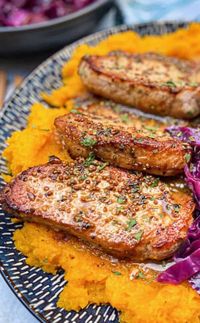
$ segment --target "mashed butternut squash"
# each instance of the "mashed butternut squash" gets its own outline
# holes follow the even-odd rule
[[[65,270],[65,278],[68,282],[61,294],[57,305],[68,310],[78,310],[92,303],[109,303],[121,311],[121,322],[132,323],[153,322],[196,323],[200,321],[200,299],[198,295],[187,283],[176,286],[170,285],[163,285],[155,282],[155,272],[144,270],[134,264],[122,262],[114,262],[110,259],[96,254],[73,239],[65,240],[50,229],[38,224],[25,223],[23,228],[14,232],[14,240],[17,248],[27,256],[27,264],[34,266],[41,267],[46,271],[54,274],[59,266]],[[26,129],[14,133],[7,141],[8,145],[3,154],[7,161],[11,173],[10,178],[28,167],[47,162],[50,155],[55,155],[64,160],[70,161],[70,157],[55,141],[53,134],[53,122],[55,117],[67,113],[73,106],[72,99],[86,93],[85,89],[77,73],[77,67],[82,56],[86,54],[97,54],[102,55],[117,49],[125,50],[133,53],[140,52],[152,51],[187,59],[200,59],[200,24],[191,24],[187,29],[183,29],[171,34],[160,36],[151,36],[141,37],[133,32],[120,33],[109,37],[95,46],[81,45],[74,52],[70,61],[65,64],[62,72],[64,85],[50,94],[43,94],[43,98],[50,104],[56,107],[55,109],[48,109],[38,103],[33,105],[28,120]]]
[[[195,323],[199,322],[200,308],[200,301],[199,296],[188,284],[184,284],[177,286],[160,284],[154,281],[151,273],[146,273],[138,272],[135,279],[130,279],[132,272],[137,272],[134,265],[122,263],[113,263],[92,253],[77,242],[60,240],[52,230],[36,224],[26,223],[22,229],[15,232],[14,237],[16,247],[27,256],[27,262],[29,265],[41,267],[48,272],[55,273],[57,267],[62,267],[65,271],[65,278],[68,282],[61,294],[57,305],[68,310],[72,309],[78,310],[91,303],[109,303],[122,312],[121,318],[122,322],[134,323],[149,322],[155,323],[158,322],[190,322]]]

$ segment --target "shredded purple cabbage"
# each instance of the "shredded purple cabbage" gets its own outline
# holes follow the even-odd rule
[[[198,277],[200,272],[200,129],[195,129],[187,127],[172,126],[166,129],[171,135],[181,141],[189,143],[192,147],[193,150],[191,159],[188,166],[187,164],[184,169],[186,180],[193,193],[196,200],[197,206],[196,215],[196,219],[191,226],[188,231],[187,238],[178,251],[174,257],[175,264],[170,267],[165,271],[160,274],[157,279],[160,282],[178,284],[182,282],[191,278],[191,283],[194,288],[198,285],[198,292],[199,290],[199,278],[196,285],[195,282],[195,277]],[[197,274],[197,276],[193,275]]]
[[[96,0],[34,0],[9,0],[11,1],[4,0],[0,0],[0,25],[3,26],[16,26],[14,27],[30,24],[36,23],[56,18],[61,17],[81,9],[95,1]]]
[[[157,279],[160,282],[178,284],[190,278],[194,275],[200,272],[200,216],[198,216],[188,231],[188,235],[186,240],[173,258],[176,263],[160,274]]]
[[[200,210],[200,129],[198,129],[187,127],[171,126],[166,129],[171,135],[172,136],[181,141],[186,142],[190,144],[193,150],[189,165],[186,165],[184,170],[187,184],[191,189],[195,197],[198,209]]]

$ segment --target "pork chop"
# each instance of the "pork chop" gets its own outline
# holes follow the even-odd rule
[[[68,151],[72,158],[81,157],[87,158],[91,151],[99,158],[114,165],[127,169],[142,171],[152,174],[166,176],[170,176],[178,174],[182,172],[185,164],[190,158],[190,148],[187,143],[183,143],[173,138],[162,130],[160,133],[151,127],[147,127],[140,130],[131,126],[128,127],[116,118],[106,118],[100,115],[77,113],[69,113],[69,114],[56,118],[54,123],[56,128],[56,136],[61,143],[64,149]]]
[[[115,101],[132,106],[145,112],[163,116],[171,116],[176,118],[191,119],[200,114],[200,94],[199,71],[199,65],[193,62],[185,61],[176,58],[168,57],[157,54],[151,53],[132,55],[122,52],[104,56],[97,56],[93,55],[83,57],[79,66],[79,74],[85,86],[92,92],[96,94]]]
[[[195,124],[191,120],[190,122],[182,119],[178,119],[170,117],[162,117],[149,114],[143,112],[114,102],[110,100],[100,100],[96,98],[89,96],[91,97],[81,97],[75,100],[73,109],[71,111],[72,113],[79,114],[81,113],[86,115],[87,114],[103,117],[110,120],[114,119],[118,119],[118,122],[121,122],[126,128],[130,126],[140,130],[146,129],[153,130],[156,135],[161,135],[166,134],[166,128],[173,125],[185,126],[196,127],[197,122],[199,125],[199,120],[195,119]]]
[[[137,260],[153,259],[160,260],[171,256],[186,236],[188,228],[192,221],[192,214],[195,206],[191,196],[187,193],[150,175],[145,176],[140,173],[134,173],[109,166],[95,159],[91,154],[88,159],[84,160],[80,158],[69,165],[63,163],[59,160],[55,160],[43,165],[30,168],[19,175],[10,183],[6,185],[1,195],[1,201],[4,209],[24,220],[45,224],[56,230],[62,230],[94,245],[99,246],[108,253],[122,258],[127,257]]]

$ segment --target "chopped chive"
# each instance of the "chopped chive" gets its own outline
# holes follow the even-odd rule
[[[144,279],[145,277],[144,273],[141,271],[140,271],[137,276],[136,278]]]
[[[197,82],[191,82],[187,84],[190,85],[188,86],[195,87],[199,85],[199,83]]]
[[[122,122],[127,123],[129,122],[129,118],[128,114],[123,114],[121,115],[120,116],[120,117],[122,121]]]
[[[120,273],[122,272],[117,271],[112,271],[113,274],[117,276],[123,275]]]
[[[109,164],[110,163],[106,162],[104,163],[98,167],[98,171],[100,171],[104,169],[105,167],[109,165]]]
[[[187,153],[188,154],[184,154],[186,155],[184,156],[187,163],[189,162],[191,158],[191,154]]]
[[[172,81],[170,80],[161,84],[163,86],[176,87],[177,85]]]
[[[80,178],[82,180],[84,180],[89,176],[85,175],[81,175]]]
[[[156,131],[158,128],[157,127],[145,126],[144,127],[145,129],[151,131]]]
[[[147,136],[154,139],[156,135],[152,133],[153,134],[150,134]]]
[[[127,200],[127,198],[126,197],[122,195],[123,196],[119,196],[117,199],[117,202],[120,204],[124,204]]]
[[[159,178],[156,178],[152,184],[150,185],[152,188],[157,187],[159,182]]]
[[[92,152],[90,152],[88,157],[87,158],[84,163],[84,166],[88,167],[89,166],[93,164],[95,157],[94,153]]]
[[[140,241],[142,237],[143,233],[143,231],[137,231],[139,232],[135,233],[134,238],[138,241]]]
[[[84,137],[86,138],[82,139],[81,144],[86,147],[91,147],[95,145],[97,141],[94,139],[90,137]]]
[[[139,186],[136,186],[131,189],[131,193],[135,193],[139,191]]]
[[[135,140],[139,143],[142,143],[143,142],[143,138],[135,138],[133,136],[133,139],[137,139]]]
[[[131,219],[127,222],[127,226],[128,225],[126,230],[129,231],[137,224],[137,221],[135,219]]]
[[[73,109],[69,112],[76,114],[83,114],[81,112],[76,109]]]

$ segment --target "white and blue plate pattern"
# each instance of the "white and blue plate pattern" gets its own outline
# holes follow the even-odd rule
[[[66,283],[63,277],[63,272],[59,271],[56,275],[47,274],[38,268],[28,266],[25,261],[25,256],[18,251],[15,247],[12,237],[14,231],[23,225],[19,223],[15,224],[11,222],[11,216],[0,209],[0,263],[2,275],[15,294],[39,321],[55,323],[63,322],[94,323],[115,323],[119,322],[118,313],[115,309],[108,305],[99,306],[91,305],[77,313],[73,311],[68,312],[63,309],[57,307],[56,303],[59,295]],[[47,60],[28,76],[18,89],[15,92],[9,102],[5,105],[0,113],[0,155],[6,146],[5,142],[7,138],[11,136],[12,132],[17,130],[22,129],[26,126],[26,120],[30,110],[31,106],[34,102],[42,101],[40,95],[41,92],[49,92],[62,85],[61,76],[61,69],[64,63],[69,59],[72,52],[76,46],[83,43],[94,44],[111,34],[116,33],[121,31],[134,30],[138,32],[142,35],[151,34],[161,34],[174,31],[180,27],[184,27],[185,23],[151,23],[142,25],[130,26],[123,26],[115,27],[105,31],[97,33],[66,47]],[[0,157],[0,168],[1,172],[7,173],[6,161]],[[0,188],[6,184],[0,179]]]

